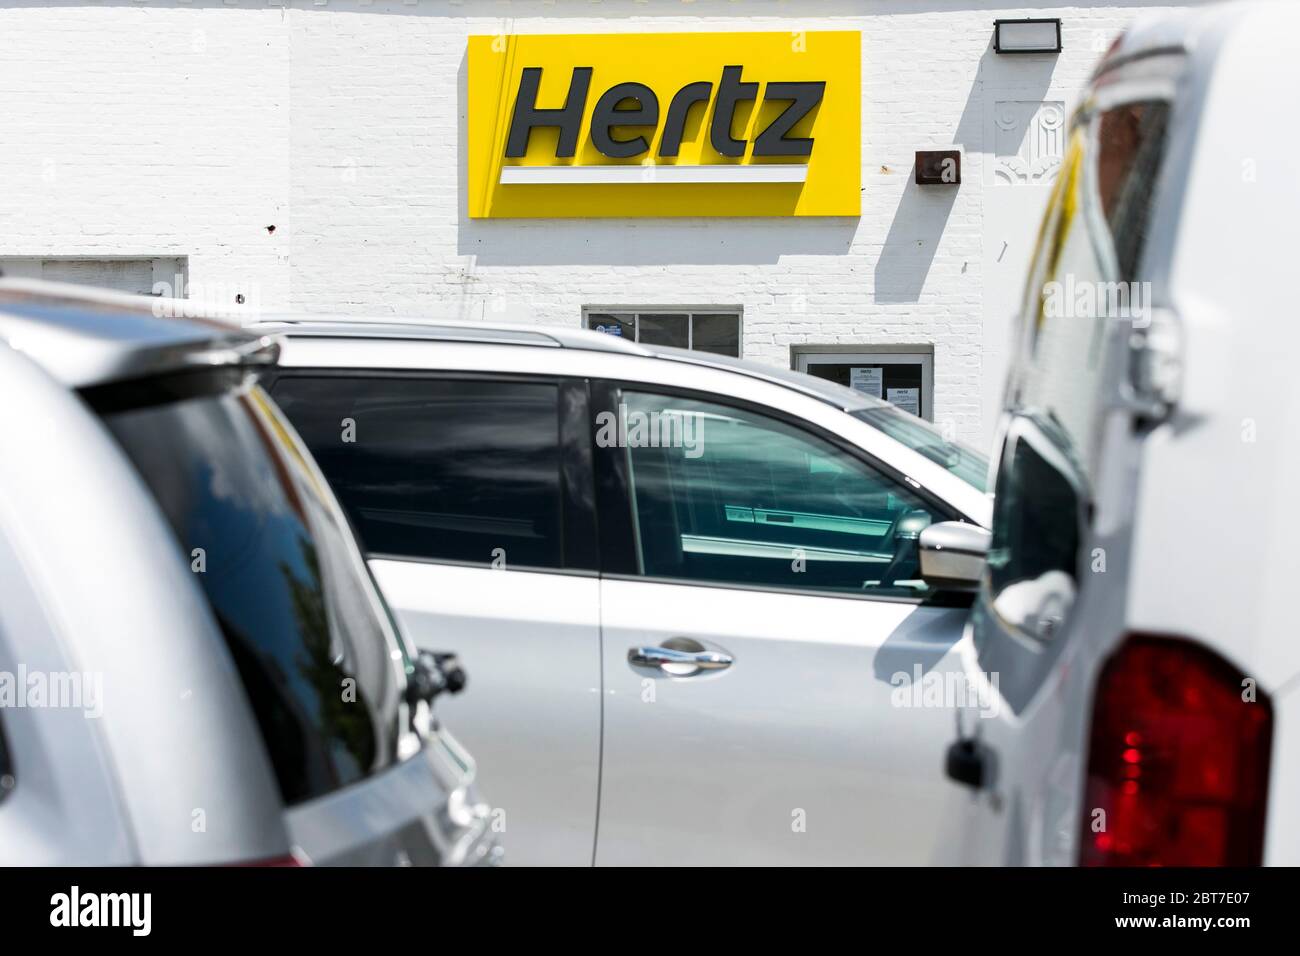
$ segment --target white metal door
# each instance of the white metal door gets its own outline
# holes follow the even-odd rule
[[[950,829],[963,793],[942,779],[944,749],[954,736],[955,712],[938,694],[947,674],[960,675],[959,642],[967,611],[896,602],[624,580],[602,581],[605,695],[605,731],[597,862],[602,865],[713,864],[923,864],[947,862],[956,843]],[[629,649],[662,647],[672,638],[685,638],[732,661],[728,666],[680,677],[629,662]]]
[[[600,659],[597,579],[593,576],[457,566],[414,561],[378,559],[369,562],[386,597],[398,613],[406,635],[420,650],[456,651],[469,678],[466,690],[458,696],[444,695],[436,700],[436,712],[475,758],[482,797],[495,808],[493,820],[510,865],[591,865],[594,843],[600,751]]]

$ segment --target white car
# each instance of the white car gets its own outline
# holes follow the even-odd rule
[[[594,332],[446,323],[388,324],[314,320],[260,326],[284,336],[280,365],[265,382],[318,461],[359,531],[376,577],[419,647],[458,652],[473,678],[466,692],[443,709],[476,754],[512,864],[925,863],[945,861],[954,845],[943,824],[967,795],[939,772],[955,723],[954,706],[911,689],[913,679],[960,675],[960,640],[991,517],[984,458],[944,439],[929,424],[868,395],[800,374],[704,353],[648,347]]]
[[[0,280],[0,408],[0,567],[0,865],[491,865],[502,855],[474,786],[474,761],[436,718],[435,698],[453,685],[457,671],[409,650],[323,477],[254,377],[277,358],[274,343],[203,316],[167,317],[195,305],[37,281]]]
[[[974,610],[965,664],[972,683],[996,676],[1002,706],[991,720],[968,713],[948,764],[951,776],[973,788],[963,827],[963,861],[975,863],[1122,865],[1300,864],[1300,651],[1292,593],[1299,569],[1294,495],[1300,484],[1300,394],[1293,376],[1300,343],[1292,281],[1296,271],[1292,218],[1300,209],[1297,124],[1263,122],[1276,96],[1300,89],[1300,8],[1280,4],[1220,6],[1138,22],[1103,59],[1082,101],[1032,264],[996,464],[996,503],[988,571]]]

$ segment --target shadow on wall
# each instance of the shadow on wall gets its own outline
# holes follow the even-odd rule
[[[874,269],[875,300],[878,304],[915,302],[919,299],[940,241],[942,237],[960,186],[918,186],[915,182],[914,166],[908,173],[908,180]]]
[[[980,60],[977,73],[952,138],[952,144],[963,149],[962,185],[956,186],[917,186],[914,165],[908,170],[907,180],[876,265],[874,277],[875,302],[881,304],[918,302],[959,191],[975,189],[983,202],[997,202],[996,192],[984,175],[985,165],[997,161],[998,144],[990,121],[1000,96],[1013,94],[1017,101],[1040,102],[1051,87],[1053,73],[1059,60],[1058,56],[1001,56],[993,50],[991,33],[989,43]],[[943,148],[944,144],[925,143],[916,148]],[[1014,90],[1003,95],[1000,90]]]
[[[514,266],[597,265],[617,266],[774,264],[784,255],[842,255],[847,253],[860,224],[857,217],[721,218],[707,220],[639,219],[631,229],[626,219],[471,219],[468,215],[468,137],[458,136],[457,254],[472,257],[482,266]],[[460,128],[465,130],[468,107],[468,53],[462,55],[457,78]]]

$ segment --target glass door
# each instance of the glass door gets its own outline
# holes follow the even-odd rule
[[[797,370],[853,388],[890,402],[905,411],[927,420],[933,421],[933,356],[927,353],[874,352],[807,352],[796,355]]]

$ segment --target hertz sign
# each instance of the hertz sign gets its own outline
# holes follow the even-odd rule
[[[468,215],[477,218],[708,216],[856,216],[860,214],[860,33],[838,32],[471,36],[468,57]]]

